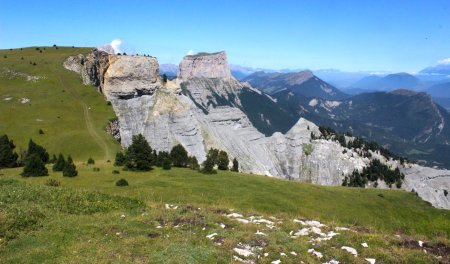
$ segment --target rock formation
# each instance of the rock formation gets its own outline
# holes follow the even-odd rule
[[[211,147],[227,151],[231,158],[236,157],[239,161],[241,171],[326,185],[341,185],[343,178],[355,169],[360,170],[370,163],[370,159],[359,156],[358,152],[351,149],[345,149],[337,142],[311,138],[311,134],[320,135],[318,127],[313,123],[302,118],[284,134],[277,132],[270,136],[266,136],[255,127],[254,122],[244,110],[245,106],[240,98],[243,93],[248,93],[253,99],[253,103],[264,101],[264,105],[255,105],[262,108],[273,102],[269,97],[244,83],[240,83],[231,76],[225,52],[210,54],[199,54],[192,56],[186,56],[180,64],[178,79],[164,84],[160,83],[158,64],[155,58],[109,55],[107,66],[101,75],[97,80],[102,80],[100,86],[107,99],[112,103],[120,124],[121,145],[128,146],[131,142],[132,135],[143,134],[154,149],[167,151],[177,144],[182,144],[190,155],[195,155],[200,162],[205,160],[207,150]],[[414,188],[423,198],[431,202],[434,206],[450,208],[448,200],[450,196],[437,198],[434,192],[439,186],[424,178],[427,171],[420,169],[405,169],[406,179],[405,189]],[[70,57],[64,67],[83,73],[86,63],[75,66],[78,58]],[[395,161],[383,159],[384,163],[394,166],[400,166]],[[378,153],[372,153],[374,157],[383,158]],[[270,122],[262,117],[259,121]],[[420,184],[415,178],[420,178]]]
[[[232,78],[230,69],[228,65],[226,53],[223,51],[215,53],[201,53],[194,55],[189,55],[185,56],[179,66],[178,79],[183,80],[187,80],[194,77],[199,78],[225,78],[227,79]]]

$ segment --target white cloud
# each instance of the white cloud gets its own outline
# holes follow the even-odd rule
[[[450,63],[450,58],[446,58],[446,59],[439,60],[438,63],[438,64],[449,65]]]
[[[194,55],[194,51],[193,50],[189,50],[187,53],[187,55]]]
[[[118,39],[115,39],[109,44],[102,45],[97,47],[98,49],[106,52],[110,54],[114,54],[121,53],[122,51],[121,47],[122,43],[122,40]]]
[[[110,44],[113,49],[114,49],[114,53],[117,54],[117,53],[121,53],[121,51],[120,47],[122,43],[122,40],[118,39],[114,39]]]

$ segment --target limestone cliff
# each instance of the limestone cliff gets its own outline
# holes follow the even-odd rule
[[[231,158],[236,157],[239,161],[241,171],[326,185],[340,185],[345,175],[349,174],[355,169],[359,170],[371,163],[369,159],[359,156],[358,152],[351,149],[344,149],[339,143],[322,139],[312,139],[310,134],[321,135],[318,127],[313,123],[301,118],[285,133],[276,132],[269,137],[256,128],[255,121],[247,111],[246,103],[253,103],[254,108],[264,108],[277,104],[266,95],[252,88],[247,84],[238,82],[229,73],[225,52],[211,54],[200,54],[193,56],[186,56],[181,63],[178,79],[162,84],[159,80],[159,71],[157,59],[149,57],[136,57],[109,55],[107,65],[99,76],[101,90],[112,104],[118,118],[121,142],[123,146],[128,146],[131,142],[132,135],[143,134],[153,148],[167,151],[177,144],[182,144],[190,154],[196,156],[200,162],[205,160],[207,150],[212,147],[227,151]],[[444,187],[436,185],[435,178],[426,178],[427,171],[420,167],[402,168],[406,176],[404,188],[408,190],[415,189],[421,197],[438,207],[450,208],[449,196],[440,195]],[[65,66],[77,72],[84,72],[85,64],[74,65],[78,58],[71,57]],[[276,120],[264,117],[268,112],[255,114],[262,123],[270,123]],[[383,162],[394,167],[400,165],[393,161],[384,159]],[[253,100],[243,102],[241,96],[244,92]],[[382,159],[381,155],[373,152],[373,156]]]
[[[201,53],[194,55],[186,55],[180,64],[179,70],[177,75],[179,80],[183,81],[194,77],[201,78],[226,78],[224,79],[232,78],[231,72],[228,65],[226,53],[223,51],[215,53]]]

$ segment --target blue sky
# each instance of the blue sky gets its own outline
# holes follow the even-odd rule
[[[0,4],[0,48],[11,48],[38,45],[96,46],[110,42],[114,39],[121,39],[127,52],[147,53],[157,57],[161,63],[178,63],[189,50],[209,52],[227,50],[230,63],[246,66],[277,69],[288,68],[294,69],[299,68],[319,69],[332,68],[350,71],[403,71],[414,72],[450,57],[450,0],[409,0],[346,0],[271,1],[267,0],[251,1],[217,1],[96,1],[22,1],[2,0]]]

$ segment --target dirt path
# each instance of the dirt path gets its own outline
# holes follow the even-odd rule
[[[60,74],[58,74],[53,71],[54,74],[57,75],[62,87],[70,93],[77,101],[82,107],[83,109],[83,114],[87,130],[92,138],[101,149],[103,150],[104,154],[104,158],[103,158],[105,161],[109,159],[111,154],[110,150],[107,144],[104,140],[97,132],[94,128],[94,125],[89,112],[89,108],[86,103],[82,100],[81,96],[74,90],[70,87],[66,85],[65,84]]]

